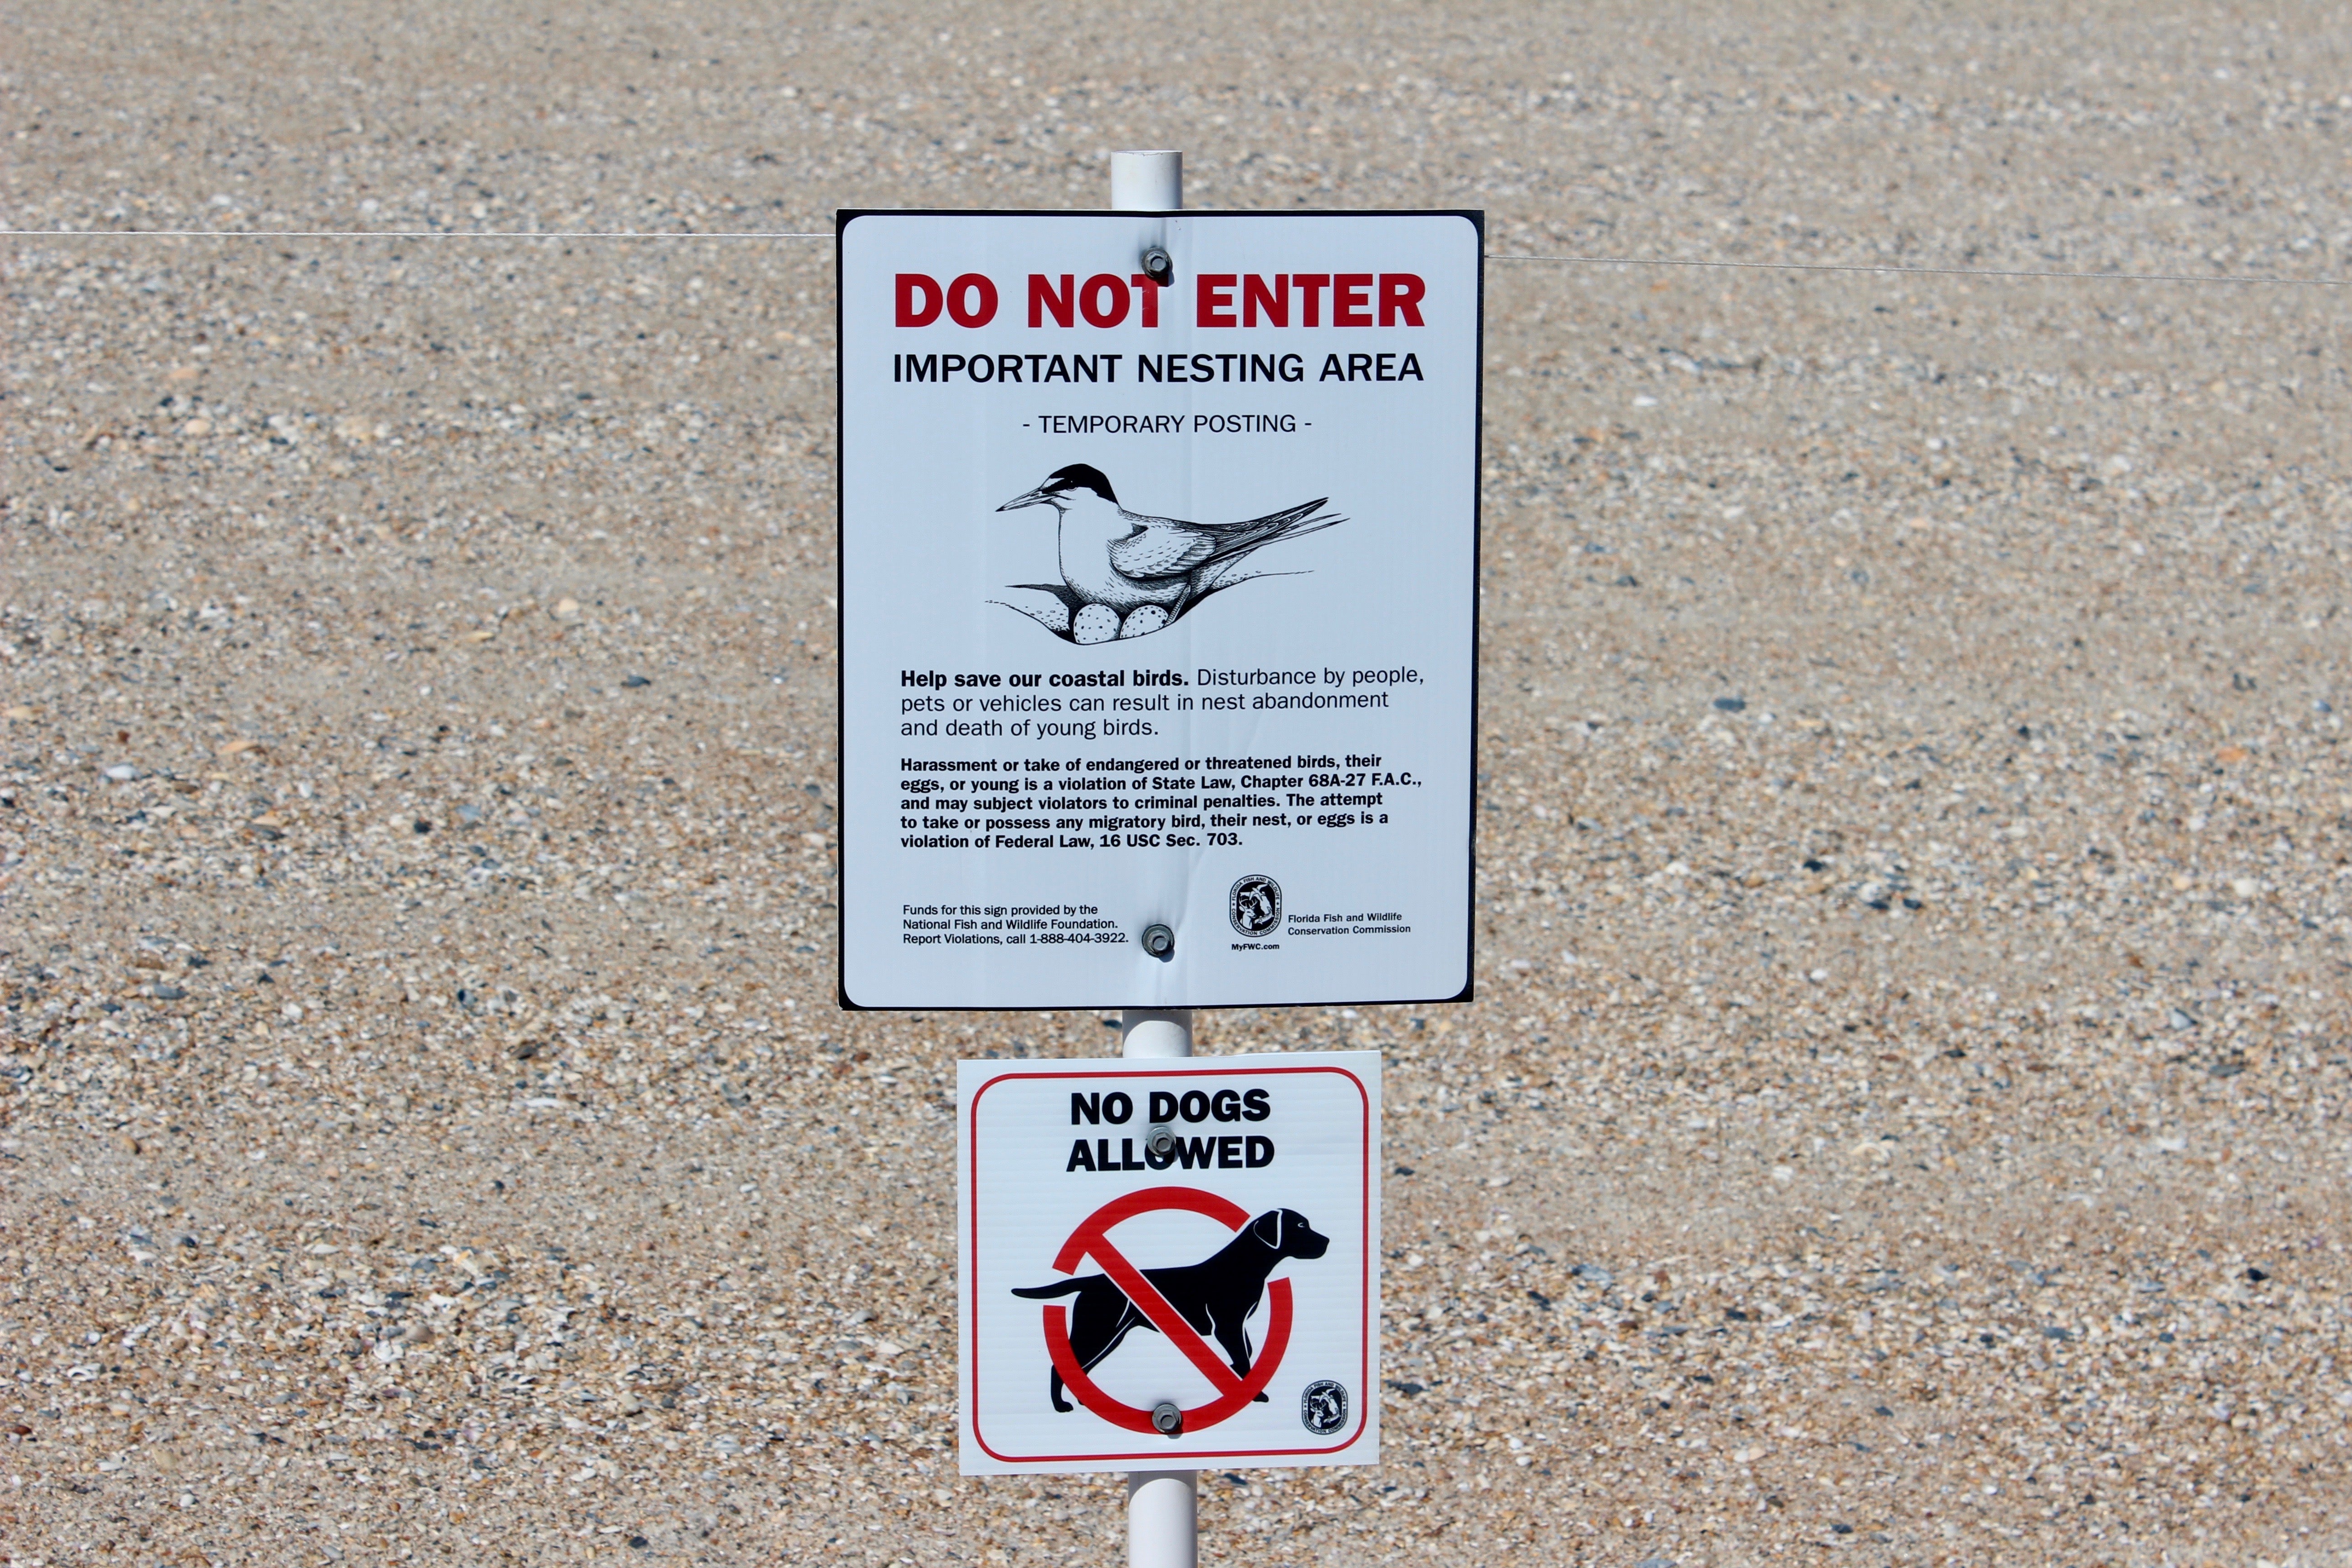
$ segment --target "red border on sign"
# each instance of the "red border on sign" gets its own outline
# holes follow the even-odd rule
[[[990,1079],[972,1092],[964,1137],[970,1158],[965,1178],[971,1206],[966,1219],[972,1277],[980,1274],[977,1111],[988,1090],[1007,1081],[1100,1080],[1147,1078],[1208,1078],[1330,1074],[1346,1079],[1357,1091],[1360,1100],[1362,1161],[1360,1202],[1360,1305],[1362,1316],[1358,1385],[1369,1401],[1377,1394],[1370,1385],[1370,1361],[1377,1325],[1372,1320],[1370,1282],[1374,1244],[1370,1234],[1372,1135],[1370,1093],[1356,1072],[1339,1067],[1238,1067],[1224,1068],[1171,1068],[1171,1065],[1076,1071],[1005,1072]],[[974,1444],[991,1458],[1006,1464],[1108,1463],[1133,1460],[1157,1460],[1179,1466],[1305,1455],[1324,1456],[1342,1452],[1363,1436],[1370,1424],[1360,1416],[1349,1436],[1336,1445],[1255,1449],[1210,1449],[1181,1447],[1163,1438],[1167,1446],[1124,1452],[1014,1455],[999,1452],[981,1432],[979,1291],[971,1290],[971,1315],[968,1329],[971,1350],[971,1407],[966,1415]]]

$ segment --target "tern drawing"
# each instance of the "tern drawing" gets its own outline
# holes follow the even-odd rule
[[[1245,521],[1206,524],[1129,511],[1120,505],[1106,474],[1082,462],[1057,468],[1043,483],[996,509],[1000,513],[1045,505],[1056,512],[1061,583],[1012,584],[1052,596],[1048,604],[1006,604],[1066,639],[1084,646],[1135,637],[1163,629],[1216,593],[1258,577],[1290,574],[1244,570],[1248,556],[1268,545],[1316,532],[1347,520],[1325,510],[1326,497]]]

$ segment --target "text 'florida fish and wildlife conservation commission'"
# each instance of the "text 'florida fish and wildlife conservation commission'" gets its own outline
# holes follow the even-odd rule
[[[1181,1006],[1451,998],[1469,984],[1481,231],[1476,214],[861,214],[840,220],[843,995],[861,1006]]]

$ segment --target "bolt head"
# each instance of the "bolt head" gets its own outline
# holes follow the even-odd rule
[[[1182,1412],[1173,1401],[1162,1401],[1154,1407],[1151,1417],[1154,1428],[1163,1435],[1172,1437],[1180,1435],[1182,1424]]]
[[[1172,953],[1175,943],[1173,930],[1164,924],[1154,924],[1146,928],[1141,936],[1141,947],[1150,957],[1165,959]]]

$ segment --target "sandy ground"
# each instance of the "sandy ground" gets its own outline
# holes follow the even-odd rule
[[[1378,1045],[1388,1060],[1388,1461],[1377,1469],[1203,1478],[1203,1552],[1213,1563],[2342,1563],[2352,1551],[2347,1165],[2347,342],[2342,290],[1496,263],[1491,269],[1480,997],[1475,1006],[1208,1016],[1204,1050]],[[1123,1525],[1110,1480],[960,1481],[953,1461],[950,1088],[957,1056],[1107,1052],[1096,1016],[845,1016],[834,1008],[831,249],[824,243],[7,239],[0,649],[0,1541],[15,1563],[1114,1562]],[[97,6],[13,0],[0,10],[0,206],[16,226],[825,228],[835,205],[1096,204],[1112,146],[1183,147],[1194,205],[1483,206],[1499,252],[2347,276],[2348,30],[2341,7],[1646,7],[763,8],[445,6],[446,22],[305,5]]]

